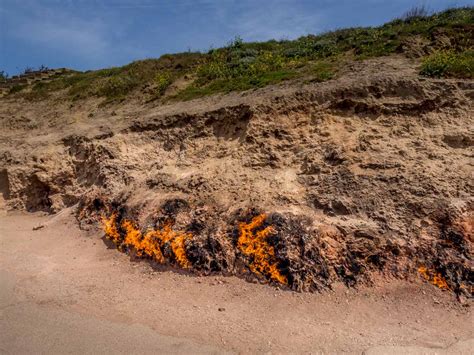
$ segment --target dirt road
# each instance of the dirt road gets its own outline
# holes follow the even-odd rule
[[[97,231],[84,232],[78,229],[69,211],[65,211],[55,216],[16,214],[0,215],[0,353],[240,353],[284,353],[288,352],[307,353],[361,352],[374,353],[468,353],[473,346],[474,329],[471,308],[455,302],[453,295],[421,282],[410,283],[393,280],[390,284],[380,283],[369,289],[349,290],[339,285],[334,291],[321,294],[297,293],[251,283],[232,277],[200,277],[153,268],[146,262],[132,262],[127,256],[107,247]]]

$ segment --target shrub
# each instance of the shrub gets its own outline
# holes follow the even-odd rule
[[[36,70],[32,67],[26,67],[21,74],[28,74],[33,72]]]
[[[438,51],[425,58],[422,63],[420,74],[425,76],[434,77],[447,77],[470,78],[474,78],[474,51],[466,51],[459,53],[451,51]]]
[[[243,49],[234,45],[224,50],[217,50],[212,52],[208,61],[200,66],[197,71],[198,80],[196,85],[204,85],[214,80],[223,79],[230,80],[248,78],[257,78],[262,75],[273,71],[277,71],[283,68],[285,63],[285,59],[281,54],[270,51],[259,51],[252,49]]]
[[[230,49],[235,49],[244,47],[243,46],[243,40],[240,36],[236,36],[232,41],[230,41],[227,47]]]
[[[421,5],[421,6],[414,7],[406,12],[402,17],[403,21],[409,22],[411,21],[429,16],[430,12],[426,6],[425,5]]]
[[[0,82],[6,82],[8,78],[8,74],[4,71],[2,69],[0,72]]]
[[[13,94],[21,91],[26,88],[26,85],[20,84],[16,85],[15,85],[10,88],[9,93],[9,94]]]
[[[322,61],[314,64],[312,69],[312,73],[315,77],[311,81],[321,82],[329,80],[333,78],[335,74],[334,69],[334,65],[328,62]]]
[[[156,91],[157,89],[157,95],[161,96],[165,93],[166,89],[171,85],[172,81],[170,75],[171,74],[164,72],[166,73],[158,73],[155,78],[155,82],[157,86]]]
[[[96,93],[97,96],[101,96],[106,97],[109,99],[120,98],[127,94],[137,86],[138,82],[134,80],[134,78],[130,76],[124,76],[114,75],[99,83]]]

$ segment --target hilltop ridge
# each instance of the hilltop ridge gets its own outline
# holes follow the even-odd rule
[[[340,29],[318,35],[308,35],[295,40],[288,40],[246,43],[237,37],[225,47],[210,50],[206,53],[192,52],[164,55],[159,58],[137,61],[121,67],[82,72],[72,72],[68,75],[62,75],[51,81],[27,84],[18,82],[8,87],[10,93],[30,101],[52,99],[78,101],[90,98],[101,98],[102,104],[117,103],[126,100],[136,100],[142,103],[161,103],[186,100],[221,93],[259,88],[284,81],[301,82],[323,82],[343,75],[346,67],[355,61],[398,54],[421,61],[420,74],[433,77],[473,78],[474,7],[467,7],[447,10],[429,15],[416,11],[378,27]]]

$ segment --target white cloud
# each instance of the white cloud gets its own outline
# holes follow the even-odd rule
[[[104,30],[95,24],[76,19],[68,19],[68,22],[60,21],[54,22],[42,20],[40,21],[32,21],[20,24],[15,30],[14,35],[22,40],[31,42],[47,49],[54,49],[68,52],[86,58],[91,57],[98,58],[102,58],[107,55],[107,51],[109,46],[105,37]]]
[[[231,22],[233,30],[241,35],[244,39],[253,40],[266,40],[271,39],[294,38],[302,35],[319,31],[319,16],[315,14],[307,14],[301,6],[298,6],[298,2],[292,1],[278,1],[277,3],[267,4],[263,2],[256,6],[247,6],[242,13]]]
[[[200,6],[206,6],[209,12],[209,16],[220,22],[222,26],[227,28],[229,32],[241,36],[245,40],[255,41],[273,39],[294,38],[306,34],[320,31],[321,16],[313,13],[308,13],[308,4],[300,0],[282,0],[266,1],[244,0],[224,0],[220,1],[204,0],[198,1]]]
[[[116,29],[125,23],[111,16],[109,18],[99,17],[93,12],[86,15],[77,11],[82,6],[73,2],[44,2],[27,1],[3,8],[2,18],[8,21],[6,25],[9,31],[9,35],[19,41],[42,48],[54,55],[58,54],[76,58],[86,65],[99,66],[109,66],[119,54],[131,57],[145,56],[144,52],[135,49],[124,43],[116,40],[124,32]]]

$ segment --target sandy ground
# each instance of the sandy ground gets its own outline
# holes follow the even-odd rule
[[[128,256],[106,246],[98,231],[83,232],[77,228],[69,210],[54,216],[31,214],[0,214],[0,353],[289,353],[426,353],[468,353],[473,348],[474,326],[470,307],[457,303],[452,295],[421,282],[409,283],[394,280],[368,289],[349,290],[339,285],[334,291],[321,294],[297,293],[278,289],[266,285],[252,284],[234,277],[200,277],[153,268],[146,262],[133,262]]]

